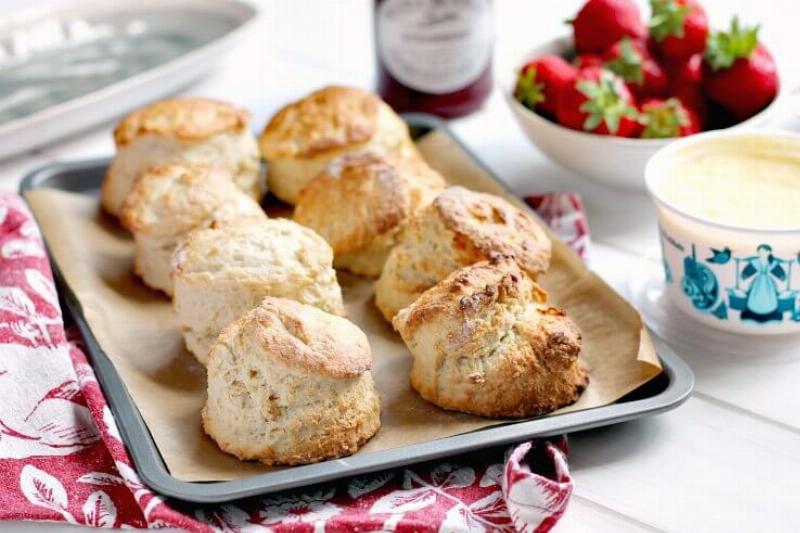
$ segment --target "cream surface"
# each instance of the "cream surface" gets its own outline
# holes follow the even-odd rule
[[[756,229],[800,229],[800,152],[794,153],[779,152],[765,147],[740,145],[735,148],[710,147],[706,152],[693,154],[678,161],[658,187],[660,196],[675,207],[695,216],[714,222]]]

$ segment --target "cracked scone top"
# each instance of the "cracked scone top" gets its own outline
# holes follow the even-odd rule
[[[344,315],[342,296],[332,264],[333,254],[329,245],[311,230],[285,219],[264,219],[260,221],[242,221],[238,223],[194,231],[178,246],[173,257],[174,305],[188,348],[202,363],[206,362],[208,349],[224,327],[258,304],[266,296],[283,297],[314,306],[338,315]]]
[[[258,203],[235,186],[227,170],[195,164],[171,164],[151,168],[135,180],[133,188],[123,204],[119,221],[133,234],[135,242],[135,271],[147,285],[171,295],[173,286],[170,274],[172,254],[179,241],[192,230],[216,224],[224,224],[251,218],[267,218]]]
[[[247,130],[249,124],[250,116],[248,112],[223,102],[204,98],[181,98],[162,100],[134,111],[124,118],[114,130],[114,139],[117,147],[124,147],[142,135],[154,135],[195,141],[202,140],[221,133],[240,133]]]
[[[226,212],[220,214],[218,218],[225,218],[230,210],[232,218],[237,211],[240,216],[267,216],[258,204],[233,184],[230,173],[224,169],[200,164],[183,163],[157,166],[150,169],[136,179],[132,190],[124,202],[120,217],[121,224],[132,233],[164,238],[181,236],[201,225],[224,207]]]
[[[197,163],[218,166],[230,172],[233,181],[240,189],[258,201],[263,194],[260,178],[260,156],[257,142],[249,127],[250,116],[248,112],[224,102],[202,98],[187,97],[159,101],[134,111],[124,118],[113,131],[117,152],[112,160],[103,183],[101,194],[102,206],[111,214],[117,216],[136,178],[151,167],[174,163]]]
[[[398,241],[399,233],[413,214],[430,203],[445,187],[445,182],[441,175],[419,158],[400,158],[368,152],[358,152],[336,158],[301,191],[294,213],[294,220],[316,231],[330,244],[334,251],[334,265],[361,275],[378,276],[390,250]]]
[[[390,320],[401,309],[412,303],[421,293],[457,269],[491,257],[498,253],[514,257],[522,269],[534,278],[548,269],[551,251],[551,243],[545,231],[532,216],[498,196],[471,191],[455,185],[447,189],[411,219],[398,244],[390,253],[375,287],[376,304],[386,319]]]
[[[380,426],[379,399],[370,373],[371,353],[365,334],[348,320],[291,300],[267,297],[255,308],[226,328],[211,349],[208,367],[208,398],[203,413],[203,428],[218,444],[221,449],[242,459],[256,459],[268,464],[302,464],[352,454],[378,431]]]
[[[392,322],[412,353],[414,361],[410,377],[412,387],[425,399],[441,407],[487,417],[519,417],[539,415],[575,402],[588,383],[588,377],[580,364],[581,334],[575,323],[561,310],[547,306],[545,292],[508,256],[496,256],[491,259],[458,270],[424,293],[412,304],[398,313]]]
[[[291,204],[295,203],[301,190],[335,157],[354,151],[371,151],[381,154],[394,154],[404,156],[416,156],[416,150],[410,138],[407,125],[394,111],[374,94],[360,89],[338,86],[328,86],[284,107],[276,113],[266,126],[260,138],[262,156],[269,162],[268,179],[270,190],[280,199]]]

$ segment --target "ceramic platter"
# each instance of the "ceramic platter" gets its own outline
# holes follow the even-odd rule
[[[132,2],[89,0],[67,0],[32,9],[23,7],[0,16],[0,159],[30,150],[105,121],[177,90],[213,67],[218,59],[236,43],[251,26],[257,15],[257,10],[249,4],[235,0],[139,0]]]

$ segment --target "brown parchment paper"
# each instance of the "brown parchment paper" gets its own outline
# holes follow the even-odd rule
[[[220,451],[200,428],[200,412],[205,399],[205,370],[186,350],[169,300],[159,293],[146,288],[132,273],[133,247],[131,238],[114,220],[99,211],[97,198],[43,188],[26,195],[56,262],[82,306],[83,312],[99,343],[114,364],[141,413],[173,477],[190,482],[235,479],[269,471],[270,467],[251,462],[242,462]],[[658,359],[636,311],[584,266],[583,262],[564,245],[555,240],[552,267],[541,282],[550,294],[552,303],[565,308],[582,329],[584,342],[582,357],[591,377],[590,385],[576,404],[551,414],[608,405],[661,372]],[[373,372],[382,403],[382,429],[359,453],[366,453],[451,436],[502,422],[441,410],[418,397],[409,387],[410,353],[373,305],[372,281],[342,272],[338,273],[349,317],[367,333],[373,353]],[[434,132],[418,143],[427,160],[452,183],[505,196],[518,204],[446,135]]]

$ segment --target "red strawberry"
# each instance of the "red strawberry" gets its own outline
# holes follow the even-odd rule
[[[730,32],[713,32],[709,40],[704,59],[703,72],[703,87],[707,96],[731,112],[740,121],[750,117],[765,108],[776,96],[779,88],[779,79],[774,61],[769,51],[757,39],[758,27],[740,29],[738,20],[735,16],[732,22]]]
[[[701,85],[691,85],[687,84],[676,88],[670,93],[672,97],[679,99],[686,107],[692,109],[696,114],[699,120],[701,127],[705,127],[708,123],[708,106]]]
[[[699,85],[702,80],[702,54],[694,54],[687,59],[673,60],[665,63],[665,70],[667,71],[670,82],[670,90],[687,85]]]
[[[702,88],[702,54],[695,54],[687,60],[677,60],[669,62],[665,67],[670,82],[669,87],[669,94],[679,99],[696,112],[702,124],[706,125],[708,114],[706,100]]]
[[[647,31],[642,21],[638,8],[633,0],[588,0],[581,9],[572,22],[574,34],[575,49],[579,53],[601,53],[623,37],[628,36],[642,40],[646,36]]]
[[[696,112],[676,98],[671,98],[667,100],[653,98],[643,101],[640,107],[641,112],[640,123],[643,128],[640,134],[641,138],[666,138],[690,135],[701,131],[700,122]]]
[[[557,99],[564,86],[572,82],[577,74],[576,69],[562,58],[554,55],[545,55],[529,62],[520,70],[514,95],[516,99],[529,108],[551,116],[555,116]]]
[[[579,70],[575,82],[565,87],[558,100],[556,117],[559,123],[572,129],[622,137],[629,136],[636,130],[637,113],[632,95],[621,78],[607,70],[595,67]]]
[[[576,69],[581,69],[593,67],[602,67],[604,62],[602,57],[600,55],[591,53],[584,53],[577,56],[573,62]]]
[[[607,50],[603,56],[605,60],[605,67],[622,77],[628,84],[631,90],[638,96],[662,96],[666,94],[668,89],[668,82],[667,75],[656,61],[649,57],[644,44],[639,41],[632,41],[629,37],[625,37]]]
[[[706,14],[702,6],[695,0],[650,0],[652,15],[650,22],[650,35],[655,41],[660,54],[664,59],[683,59],[704,51],[708,35],[708,22]]]

